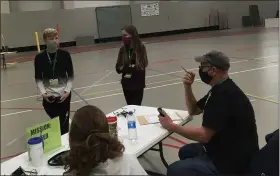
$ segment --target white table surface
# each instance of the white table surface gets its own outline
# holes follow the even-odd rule
[[[137,120],[136,122],[138,138],[134,144],[128,138],[127,120],[123,117],[118,117],[118,124],[120,140],[124,144],[125,148],[125,154],[129,154],[134,155],[137,157],[139,156],[155,145],[169,135],[171,134],[159,124],[140,125]],[[20,166],[25,170],[29,171],[33,169],[36,169],[39,175],[45,174],[50,175],[61,175],[64,171],[63,167],[52,167],[47,165],[48,159],[58,153],[65,150],[69,150],[68,134],[62,135],[62,147],[52,154],[45,157],[44,165],[36,168],[33,167],[28,160],[28,153],[26,152],[16,157],[2,163],[1,164],[1,175],[9,175]],[[137,106],[127,106],[123,108],[127,111],[131,110],[135,112],[136,116],[142,115],[153,114],[158,114],[157,109],[153,107]],[[189,121],[189,116],[187,111],[174,110],[168,109],[163,109],[168,113],[177,112],[181,114],[179,115],[184,115],[184,120],[180,121],[176,121],[174,122],[181,125]],[[110,116],[114,115],[113,112],[106,116]],[[118,109],[114,112],[119,111]]]

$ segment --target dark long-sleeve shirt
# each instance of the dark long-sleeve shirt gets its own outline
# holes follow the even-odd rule
[[[47,93],[57,97],[63,95],[64,91],[69,92],[71,91],[73,78],[74,78],[74,74],[72,60],[69,52],[61,49],[58,49],[56,53],[49,53],[45,50],[40,53],[36,55],[34,63],[35,71],[35,79],[38,87],[41,93],[42,94]],[[58,80],[58,84],[54,86],[49,83],[53,80]],[[55,67],[53,67],[54,65],[55,63]]]
[[[148,65],[147,55],[145,46],[144,45],[140,46],[142,47],[142,52],[138,55],[139,61],[139,65],[141,66],[137,66],[136,61],[137,54],[125,46],[125,45],[120,48],[116,65],[116,70],[118,74],[122,74],[122,78],[121,83],[123,87],[124,90],[140,90],[145,88],[146,87],[145,82],[145,70]],[[124,58],[126,58],[126,62],[125,63]]]

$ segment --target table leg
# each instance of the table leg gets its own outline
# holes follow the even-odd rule
[[[166,168],[168,167],[168,163],[166,161],[164,157],[163,150],[163,146],[162,142],[163,141],[159,142],[159,147],[160,157],[163,163]]]
[[[153,148],[153,147],[148,150],[152,151],[156,151],[160,153],[160,157],[163,163],[166,168],[168,167],[168,163],[166,161],[164,157],[163,150],[163,146],[162,141],[158,143],[159,147],[157,150],[157,148]],[[158,173],[147,170],[145,170],[148,174],[148,175],[161,176],[165,176],[162,174]],[[141,155],[138,157],[142,157],[147,151],[145,152]]]
[[[168,167],[168,163],[166,161],[164,157],[163,150],[163,145],[161,140],[158,144],[159,146],[158,150],[157,148],[151,148],[148,150],[152,151],[156,151],[160,153],[160,157],[163,163],[166,168]],[[143,153],[140,157],[142,157],[142,155],[143,155],[147,152]]]
[[[163,139],[158,143],[143,153],[139,156],[139,158],[141,157],[149,151],[156,151],[160,153],[160,157],[165,167],[168,168],[168,164],[165,159],[164,157],[163,150],[163,146],[162,142],[163,140],[172,134],[171,132],[170,134]],[[163,175],[158,173],[157,173],[146,170],[146,172],[150,175]],[[182,126],[186,124],[192,120],[193,119],[191,115],[190,117],[188,117],[187,121],[182,124]],[[159,148],[153,148],[157,145],[159,145]]]
[[[3,68],[7,69],[6,68],[6,61],[5,54],[2,55],[3,63]]]

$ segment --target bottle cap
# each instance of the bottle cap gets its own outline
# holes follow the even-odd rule
[[[135,113],[131,111],[130,112],[129,110],[128,115],[133,115]]]
[[[29,138],[28,143],[29,145],[33,145],[38,144],[43,142],[43,141],[42,137],[34,137],[30,139]]]
[[[107,121],[108,123],[112,123],[117,121],[117,117],[115,116],[110,116],[112,117],[107,117]]]

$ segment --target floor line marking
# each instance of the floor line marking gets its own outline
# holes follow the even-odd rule
[[[5,103],[7,102],[20,100],[25,99],[31,98],[39,96],[40,95],[32,95],[30,96],[29,96],[17,98],[5,100],[2,100],[1,103]],[[118,83],[120,83],[120,81],[113,81],[115,82],[111,82],[100,84],[95,85],[94,87],[102,86],[107,85]],[[230,63],[232,64],[251,61],[253,60],[251,59],[248,60],[234,61]],[[146,78],[148,78],[160,76],[165,75],[163,74],[156,74],[154,75],[146,76]],[[182,72],[184,71],[180,70],[179,71],[175,71],[167,73],[165,74],[172,74]],[[91,86],[86,86],[84,87],[80,87],[73,89],[76,90],[87,88]],[[191,71],[192,70],[196,70],[199,68],[190,68],[192,69],[187,69]],[[269,57],[268,55],[267,57]]]
[[[274,67],[275,65],[267,67],[263,67],[252,69],[242,71],[229,73],[231,75],[232,75],[245,72],[258,70],[261,69],[265,68]],[[105,93],[117,91],[123,90],[121,89],[111,89],[113,90],[103,91],[97,92],[86,94],[84,95],[87,96],[85,95],[89,96],[87,95],[93,95]],[[164,81],[154,82],[146,85],[150,85],[160,83],[172,81],[179,80],[181,79],[179,78],[175,79],[172,79]],[[196,79],[195,81],[200,81],[200,79]],[[165,75],[164,73],[163,75]]]
[[[28,107],[1,107],[0,109],[5,110],[25,110],[40,111],[44,111],[45,109],[44,108],[40,108]],[[74,110],[70,110],[70,112],[77,112]]]
[[[169,72],[165,74],[158,74],[147,76],[145,77],[147,78],[149,78],[161,76],[168,74],[166,75],[171,74],[173,74],[183,72],[182,70],[178,70],[178,71]],[[115,82],[111,82],[99,84],[98,84],[93,87],[97,87],[107,85],[118,83],[120,83],[120,81],[113,81]],[[244,62],[253,61],[251,60],[244,60],[240,61],[236,61],[230,63],[232,64]],[[88,88],[90,86],[87,86],[83,87],[75,88],[75,90],[84,89],[84,88]],[[198,68],[190,68],[192,69],[187,69],[191,71],[194,70],[198,70]]]
[[[16,153],[16,154],[4,157],[1,158],[1,160],[5,160],[8,159],[13,158],[26,152],[19,152],[21,153]]]
[[[246,95],[252,97],[256,99],[265,101],[277,104],[279,104],[279,102],[268,98],[254,95],[246,93]]]
[[[269,96],[263,97],[266,98],[272,98],[276,96],[279,96],[279,94],[274,94]]]
[[[23,111],[19,111],[14,113],[4,114],[2,115],[1,113],[1,117],[13,115],[18,114],[29,112],[33,111],[31,110],[27,110]]]
[[[123,89],[111,89],[113,90],[103,91],[96,92],[85,94],[83,95],[85,96],[94,95],[99,94],[112,92],[116,91],[120,91]],[[151,85],[163,83],[167,82],[180,80],[180,78],[175,78],[177,79],[171,79],[163,81],[160,81],[148,83],[145,85]]]
[[[274,100],[272,100],[268,98],[254,95],[250,94],[245,92],[246,95],[250,97],[252,97],[256,99],[265,101],[277,104],[278,104],[280,103]],[[278,64],[273,65],[264,67],[262,67],[253,69],[241,71],[237,72],[229,73],[230,75],[239,73],[243,73],[245,72],[258,70],[262,69],[267,68],[278,66]],[[197,80],[197,79],[195,81],[200,83],[204,83],[200,80]]]
[[[181,147],[169,144],[163,144],[163,146],[176,149],[180,149]]]
[[[84,99],[88,101],[89,100],[93,100],[103,98],[114,96],[118,95],[122,95],[124,93],[118,93],[114,94],[111,94],[98,97],[95,97],[86,99]],[[154,89],[168,86],[173,85],[180,84],[183,82],[177,82],[175,83],[167,84],[159,86],[151,87],[144,89],[147,90]],[[83,101],[81,100],[77,100],[79,101],[70,102],[73,103],[77,103]]]
[[[263,67],[252,69],[245,70],[237,72],[230,73],[228,74],[233,75],[235,74],[247,72],[252,71],[264,69],[272,67],[275,67],[279,65],[277,64],[275,65],[274,65]],[[106,95],[98,97],[97,97],[86,99],[84,100],[92,100],[96,99],[105,98],[109,97],[124,94],[122,93],[118,93],[114,94]],[[182,84],[182,82],[174,82],[176,83],[167,84],[159,86],[151,87],[144,89],[147,90],[163,87],[179,84]],[[72,102],[70,103],[75,103],[83,101],[81,100],[77,100],[79,101]],[[200,79],[195,79],[196,82],[200,81]]]
[[[178,138],[171,136],[168,137],[168,138],[179,143],[183,145],[184,145],[188,144],[184,141]]]
[[[279,66],[278,65],[277,63],[276,65],[274,65],[263,67],[252,69],[245,70],[237,72],[229,73],[229,75],[233,75],[235,74],[247,72],[252,71],[259,70],[267,68]],[[111,94],[97,97],[96,97],[85,99],[85,100],[89,101],[87,100],[92,100],[104,98],[120,95],[124,94],[122,92],[120,93]],[[173,85],[182,84],[182,82],[176,82],[174,83],[161,85],[159,86],[150,87],[145,89],[145,90],[149,90],[158,88],[165,87]],[[9,114],[0,115],[3,116],[12,115],[20,113],[24,113],[24,111],[22,111],[18,112]],[[79,100],[71,102],[71,104],[77,103],[82,101],[84,100]],[[203,83],[199,80],[201,79],[195,79],[196,82]],[[28,110],[31,111],[33,110]]]
[[[151,44],[166,43],[180,41],[186,41],[195,39],[216,38],[216,33],[199,34],[197,33],[198,34],[188,35],[183,35],[173,36],[162,38],[161,37],[157,38],[153,38],[145,40],[142,41],[148,43],[146,44]],[[69,51],[72,54],[77,54],[87,52],[91,52],[109,49],[113,49],[118,48],[122,45],[121,44],[120,42],[114,42],[112,43],[107,45],[101,45],[96,47],[92,46],[86,47],[71,47]],[[226,37],[248,35],[257,35],[265,32],[262,31],[258,29],[259,30],[240,32],[242,31],[228,31],[217,37]],[[29,54],[11,58],[17,60],[23,58],[27,58],[34,57],[34,52],[33,54]],[[275,31],[268,31],[268,33],[272,33]],[[25,61],[32,61],[32,59],[28,60]]]
[[[278,64],[273,64],[275,65],[272,65],[261,67],[251,69],[247,69],[247,70],[240,71],[229,73],[230,75],[234,75],[235,74],[247,72],[251,71],[260,70],[264,69],[278,66]]]

